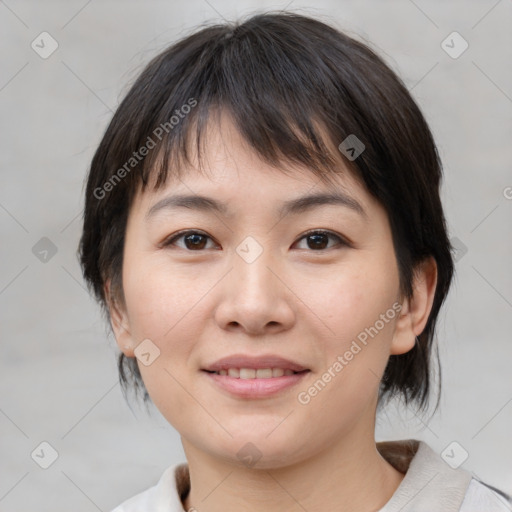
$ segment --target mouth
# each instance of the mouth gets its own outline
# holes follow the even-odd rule
[[[230,397],[245,399],[262,399],[275,396],[297,385],[311,371],[298,363],[278,356],[273,355],[254,357],[239,354],[224,358],[200,370],[205,375],[216,391],[220,391]]]
[[[234,354],[229,356],[222,358],[213,363],[206,365],[202,370],[220,375],[243,379],[266,378],[278,378],[284,376],[290,376],[308,369],[299,363],[276,355],[270,354],[258,356],[253,356],[242,354]]]
[[[212,370],[202,370],[208,373],[221,376],[227,376],[232,378],[245,380],[264,379],[271,379],[280,378],[284,376],[290,376],[310,372],[306,369],[301,371],[294,371],[288,368],[228,368],[216,371]]]

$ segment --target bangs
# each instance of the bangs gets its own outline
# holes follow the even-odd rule
[[[136,117],[122,131],[140,135],[130,144],[124,138],[123,145],[133,151],[145,146],[152,147],[130,176],[142,185],[143,191],[151,180],[156,190],[165,183],[169,172],[178,180],[184,167],[195,159],[202,169],[202,157],[207,146],[206,133],[213,120],[218,122],[213,129],[220,129],[220,114],[227,114],[242,137],[263,161],[276,168],[288,163],[308,169],[325,182],[332,183],[332,174],[340,171],[342,161],[349,168],[358,169],[338,150],[338,146],[349,134],[354,134],[366,144],[364,124],[369,124],[363,108],[354,108],[354,102],[360,102],[346,88],[347,82],[358,82],[357,67],[349,60],[336,63],[327,46],[325,56],[310,48],[308,36],[302,37],[296,26],[286,35],[286,27],[277,32],[272,27],[272,19],[261,23],[255,18],[241,26],[216,26],[207,28],[191,37],[195,40],[176,45],[152,61],[143,77],[133,87],[125,102],[135,95],[144,96],[144,101],[137,101],[139,109]],[[367,86],[356,87],[364,102]],[[317,27],[325,38],[325,25]],[[339,35],[332,42],[340,46]]]
[[[205,102],[198,102],[197,111],[190,115],[176,131],[166,135],[141,167],[139,178],[143,190],[152,182],[155,191],[165,184],[170,173],[173,180],[179,180],[185,173],[188,166],[201,171],[205,170],[204,160],[210,146],[210,135],[215,131],[222,132],[224,126],[223,121],[227,117],[250,148],[265,162],[280,172],[288,173],[287,166],[296,166],[309,170],[326,183],[333,184],[332,175],[342,170],[340,156],[337,149],[315,120],[308,119],[302,131],[293,119],[277,118],[272,133],[280,133],[270,138],[267,126],[250,117],[248,122],[243,123],[237,118],[231,105],[209,104]]]

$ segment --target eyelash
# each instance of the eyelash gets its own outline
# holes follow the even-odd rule
[[[351,247],[350,243],[339,235],[327,230],[311,230],[302,235],[298,240],[299,241],[313,235],[325,235],[338,240],[338,246],[345,247]],[[185,230],[177,233],[166,239],[161,245],[163,247],[168,247],[174,244],[174,242],[188,235],[196,234],[207,238],[213,240],[209,235],[201,231],[195,230]],[[325,249],[309,250],[309,252],[323,252],[334,247],[329,247]],[[188,252],[200,252],[207,249],[191,250],[186,248],[180,247]]]

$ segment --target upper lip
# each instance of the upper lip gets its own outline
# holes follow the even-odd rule
[[[241,354],[237,354],[222,358],[207,366],[202,370],[213,371],[227,370],[230,368],[238,368],[261,369],[274,368],[289,369],[295,372],[300,372],[308,369],[294,361],[275,355],[265,355],[257,357],[254,357]]]

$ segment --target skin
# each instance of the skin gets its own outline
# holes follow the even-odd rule
[[[416,274],[413,299],[407,300],[400,296],[398,270],[386,211],[353,177],[341,162],[335,186],[357,200],[365,210],[367,219],[344,205],[323,205],[296,215],[278,216],[276,209],[283,201],[311,193],[331,190],[308,170],[282,164],[290,172],[285,175],[259,159],[247,146],[225,115],[220,129],[209,131],[207,151],[208,176],[191,166],[180,181],[169,179],[162,190],[137,195],[130,211],[125,241],[123,271],[124,305],[111,304],[111,321],[118,345],[127,357],[135,357],[134,350],[143,339],[150,339],[161,353],[148,367],[138,362],[144,383],[155,405],[181,436],[190,471],[191,491],[183,507],[208,512],[231,510],[258,511],[378,510],[390,499],[404,477],[378,454],[374,435],[378,389],[389,355],[408,352],[425,326],[432,305],[437,278],[435,262],[428,259]],[[296,361],[311,370],[299,384],[267,399],[243,399],[220,390],[200,368],[230,354],[277,354]],[[306,405],[299,403],[297,393],[308,389],[350,346],[359,333],[376,322],[398,299],[402,310]],[[232,216],[183,208],[159,212],[147,222],[144,217],[149,208],[165,196],[178,193],[202,194],[226,203]],[[263,253],[250,265],[236,253],[236,247],[249,235],[261,245]],[[166,247],[161,243],[183,229],[199,230],[207,235],[198,250],[183,238]],[[255,465],[248,468],[236,455],[250,441],[262,455]],[[321,237],[322,249],[304,234],[311,229],[328,230],[351,243],[347,247],[336,238]]]

